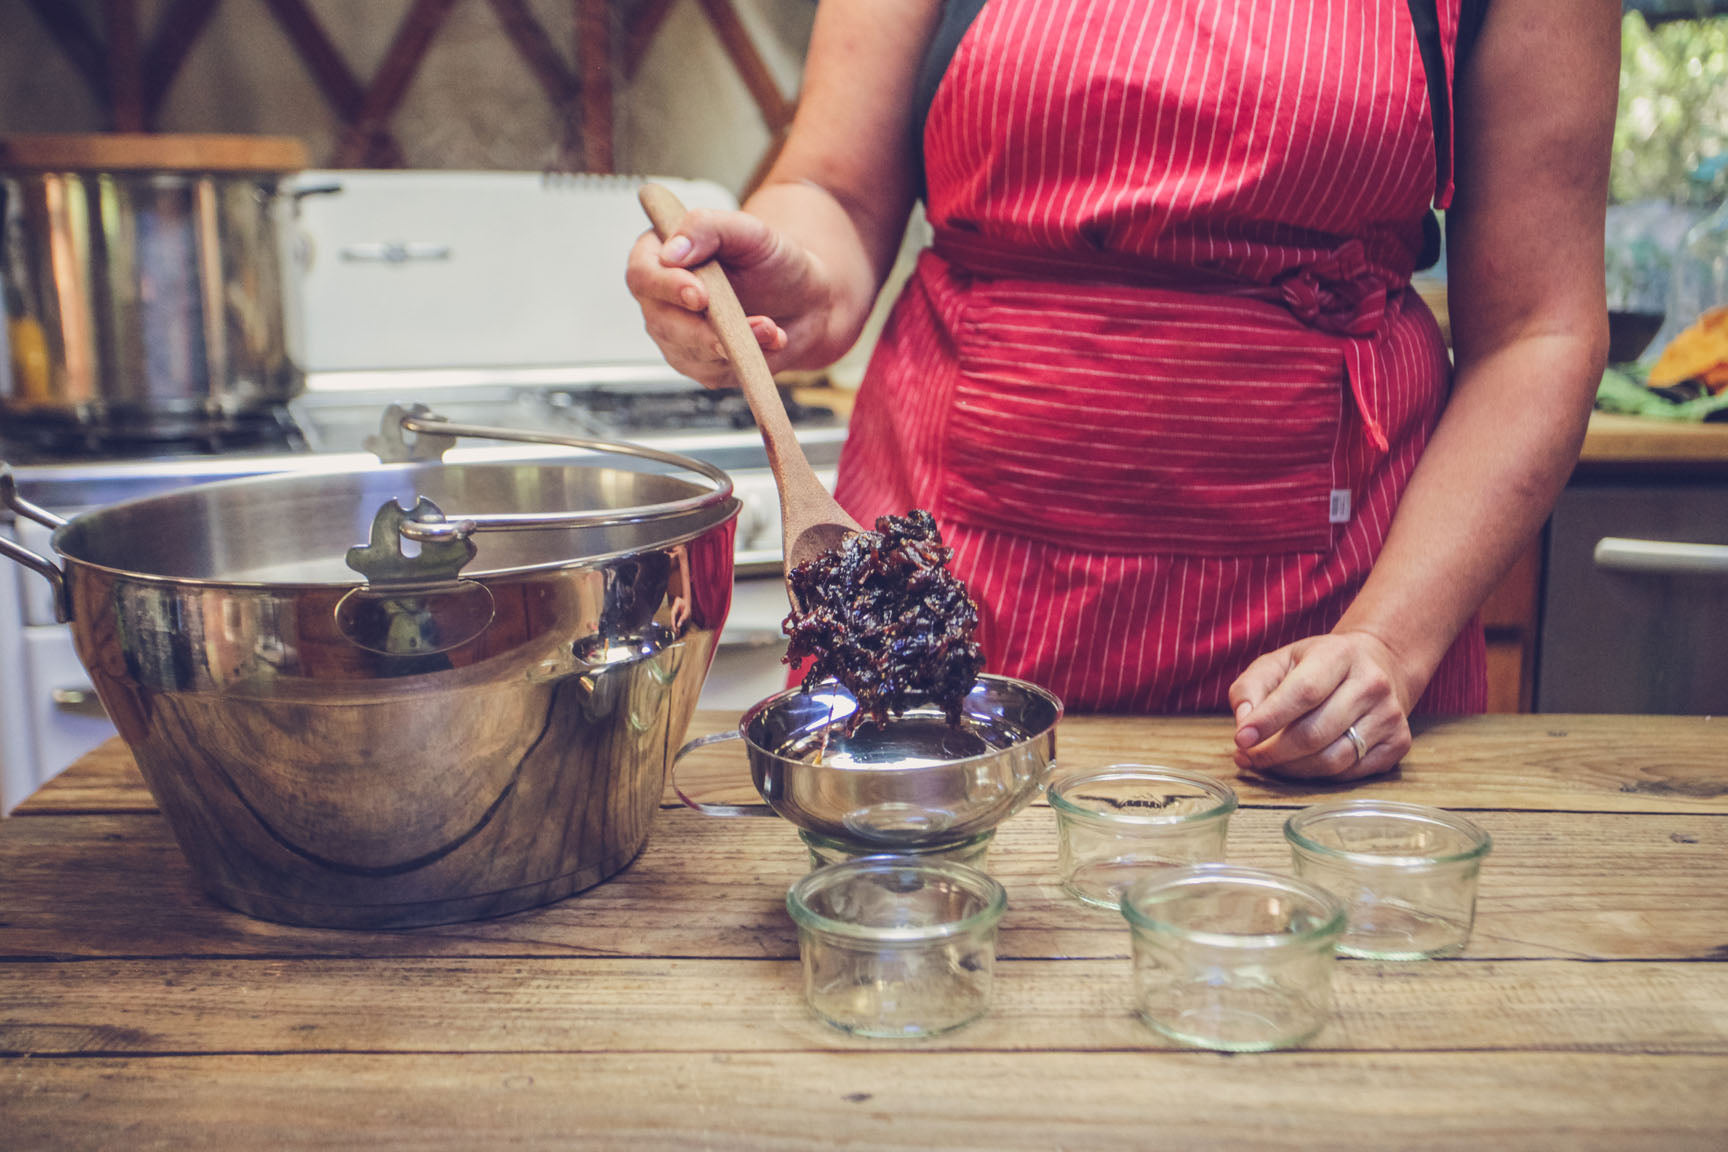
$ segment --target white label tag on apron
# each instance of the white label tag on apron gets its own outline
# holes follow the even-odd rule
[[[1330,491],[1329,508],[1329,524],[1341,524],[1349,521],[1351,510],[1351,492],[1347,489],[1335,489]]]

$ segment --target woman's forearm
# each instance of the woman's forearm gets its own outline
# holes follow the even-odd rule
[[[1575,462],[1606,353],[1603,245],[1609,150],[1614,122],[1620,5],[1609,0],[1495,0],[1468,64],[1459,74],[1456,191],[1447,222],[1450,316],[1458,369],[1447,408],[1395,514],[1387,542],[1369,580],[1338,626],[1378,636],[1395,654],[1416,692],[1423,688],[1446,650],[1542,524]]]
[[[916,192],[914,181],[919,143],[912,105],[917,73],[940,13],[940,0],[828,0],[817,10],[798,110],[784,147],[760,189],[744,205],[810,255],[810,295],[821,300],[823,322],[809,326],[782,359],[782,366],[817,367],[841,357],[857,339],[897,255]]]
[[[1402,499],[1382,553],[1368,581],[1339,624],[1339,630],[1360,630],[1374,635],[1396,654],[1408,677],[1412,705],[1454,639],[1533,538],[1573,469],[1586,426],[1606,342],[1605,315],[1599,328],[1526,337],[1510,343],[1462,371],[1450,403]]]
[[[848,210],[832,192],[808,179],[791,177],[779,171],[745,202],[744,209],[762,218],[789,242],[802,246],[810,255],[810,296],[820,298],[822,323],[812,327],[797,344],[786,348],[782,367],[805,369],[825,366],[846,353],[862,331],[898,246],[899,234],[887,245],[879,234],[890,230],[869,216]]]

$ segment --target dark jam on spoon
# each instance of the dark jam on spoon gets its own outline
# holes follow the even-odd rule
[[[947,566],[951,554],[929,512],[915,508],[904,517],[882,516],[874,530],[853,534],[841,546],[795,567],[787,577],[795,607],[782,626],[790,639],[785,660],[796,669],[810,661],[801,683],[805,691],[831,677],[853,694],[858,706],[846,726],[850,734],[865,718],[884,725],[890,716],[929,701],[943,709],[951,725],[959,726],[964,701],[984,664],[983,652],[973,637],[979,616],[963,584]]]

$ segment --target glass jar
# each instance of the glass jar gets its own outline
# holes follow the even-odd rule
[[[1116,764],[1060,778],[1047,788],[1047,797],[1058,818],[1059,870],[1064,889],[1082,902],[1115,911],[1126,888],[1145,873],[1188,864],[1224,860],[1229,818],[1238,805],[1231,787],[1202,773],[1153,765]]]
[[[1347,955],[1382,960],[1415,960],[1461,952],[1472,932],[1480,865],[1492,846],[1488,833],[1471,821],[1441,809],[1375,798],[1325,802],[1291,815],[1284,827],[1297,875],[1334,893],[1347,907],[1348,924],[1338,946]]]
[[[787,907],[798,928],[807,1002],[820,1019],[852,1035],[912,1039],[952,1030],[986,1013],[991,997],[997,926],[1007,906],[1003,886],[981,871],[947,861],[875,856],[824,866],[793,883],[787,897]]]
[[[1331,986],[1336,942],[1345,924],[1344,908],[1330,893],[1302,881],[1263,870],[1216,864],[1203,864],[1151,874],[1136,882],[1122,897],[1121,909],[1132,931],[1136,1002],[1140,1016],[1158,1032],[1186,1045],[1235,1052],[1264,1051],[1298,1044],[1318,1033],[1331,1017]]]

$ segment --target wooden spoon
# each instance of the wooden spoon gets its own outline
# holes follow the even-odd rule
[[[798,441],[769,368],[739,300],[719,262],[711,260],[693,269],[708,291],[708,317],[729,360],[761,433],[780,499],[782,523],[784,568],[787,573],[803,562],[839,548],[848,534],[864,530],[838,503],[817,478]],[[645,183],[638,197],[662,242],[674,232],[687,212],[674,193],[659,184]]]

